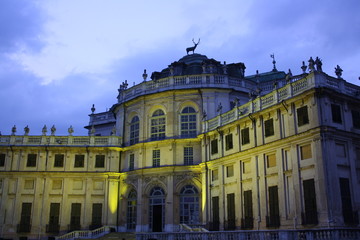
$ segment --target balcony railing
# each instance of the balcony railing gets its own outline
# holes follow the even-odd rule
[[[356,240],[360,239],[360,228],[346,228],[340,229],[318,229],[314,230],[310,229],[306,230],[277,230],[243,231],[229,231],[207,232],[182,232],[160,233],[136,233],[136,240],[146,240],[153,239],[162,240],[175,239],[198,240],[205,240],[216,239],[220,240],[225,239],[260,239],[267,240],[290,239],[294,240],[309,239],[317,239],[321,240],[336,239]]]
[[[301,75],[298,77],[294,78],[286,84],[286,82],[278,83],[279,88],[276,88],[264,95],[256,97],[256,98],[246,103],[216,117],[203,122],[203,131],[206,132],[214,130],[217,128],[239,119],[248,117],[250,114],[258,112],[280,103],[285,100],[289,99],[313,88],[323,87],[330,88],[341,93],[355,97],[360,99],[360,87],[342,80],[331,77],[323,73],[313,73],[306,75]]]
[[[147,94],[155,93],[160,91],[164,91],[176,89],[207,88],[205,87],[228,88],[234,88],[240,91],[248,91],[248,90],[256,87],[256,83],[248,80],[244,78],[231,78],[227,75],[211,74],[205,74],[182,76],[172,76],[156,80],[157,81],[152,80],[147,82],[143,82],[135,86],[131,87],[127,89],[123,89],[119,90],[118,102],[120,103],[125,102],[142,95]]]
[[[61,236],[56,237],[55,239],[58,240],[64,240],[83,239],[85,238],[89,239],[94,238],[92,239],[98,238],[107,234],[115,230],[111,227],[107,226],[103,226],[94,230],[90,230],[74,231],[68,233]]]
[[[113,146],[120,147],[122,144],[122,138],[117,136],[108,136],[104,137],[96,136],[28,136],[2,135],[0,138],[0,146],[5,145],[13,145],[34,146],[38,146],[42,145],[51,146]]]

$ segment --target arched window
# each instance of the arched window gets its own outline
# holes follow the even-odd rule
[[[132,118],[130,125],[130,143],[131,145],[135,144],[139,142],[139,118],[140,117],[136,116]]]
[[[196,137],[197,130],[196,127],[196,113],[193,107],[186,107],[182,110],[181,115],[181,120],[180,118],[181,126],[181,137],[184,138],[191,138]]]
[[[165,115],[163,111],[159,109],[153,113],[151,120],[151,140],[158,140],[165,139]]]
[[[130,230],[135,230],[137,221],[136,222],[137,217],[136,219],[137,206],[136,208],[137,202],[137,195],[135,190],[131,190],[128,196],[127,203],[127,229]]]
[[[189,224],[199,224],[199,214],[200,216],[199,207],[199,196],[198,191],[194,186],[190,185],[185,185],[187,186],[183,187],[180,193],[180,223]]]
[[[151,190],[150,194],[149,203],[149,217],[150,229],[154,232],[159,232],[163,231],[165,224],[165,194],[164,190],[160,187],[155,187]]]

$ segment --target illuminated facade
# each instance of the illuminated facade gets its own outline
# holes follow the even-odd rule
[[[14,135],[0,136],[0,204],[1,238],[53,236],[77,229],[93,229],[104,225],[113,227],[120,231],[140,232],[179,231],[182,226],[202,226],[211,230],[260,229],[283,229],[358,226],[358,215],[360,208],[360,159],[360,88],[343,80],[340,74],[335,78],[323,73],[319,64],[316,70],[312,64],[307,72],[294,76],[274,69],[270,72],[246,76],[244,63],[226,64],[199,54],[190,54],[171,64],[160,72],[154,72],[148,82],[144,72],[144,82],[130,88],[124,83],[119,87],[118,102],[107,112],[90,114],[89,136],[76,137],[69,128],[69,136],[57,136],[54,128],[49,135],[45,128],[42,136]]]

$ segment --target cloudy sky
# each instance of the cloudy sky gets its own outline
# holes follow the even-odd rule
[[[311,56],[319,56],[323,61],[323,70],[334,77],[334,68],[338,63],[344,71],[342,76],[348,81],[359,85],[360,67],[360,0],[319,0],[315,1],[267,0],[187,0],[179,1],[157,0],[148,1],[142,0],[0,0],[0,130],[3,135],[10,135],[13,124],[17,126],[17,134],[22,135],[24,126],[29,125],[31,135],[39,135],[45,123],[49,129],[54,123],[57,128],[57,135],[66,135],[68,126],[73,125],[76,135],[86,135],[87,131],[83,128],[88,122],[91,105],[95,104],[96,112],[106,111],[116,102],[117,90],[122,81],[127,80],[131,85],[141,82],[143,70],[147,69],[148,73],[161,70],[186,54],[185,48],[192,46],[191,38],[202,39],[196,52],[226,63],[244,62],[247,68],[246,75],[252,75],[258,70],[263,73],[272,69],[270,54],[274,53],[277,63],[277,69],[287,71],[291,69],[294,75],[301,73],[300,64]]]

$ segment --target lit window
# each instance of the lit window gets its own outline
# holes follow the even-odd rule
[[[160,165],[160,151],[158,148],[157,150],[153,150],[153,167],[159,167]]]
[[[96,155],[95,168],[104,168],[105,164],[105,155]]]
[[[140,124],[139,118],[140,117],[136,116],[132,118],[130,126],[130,145],[135,144],[139,142],[139,122]]]
[[[232,134],[229,134],[225,136],[225,149],[228,150],[233,149],[233,138]]]
[[[244,145],[250,143],[249,128],[245,128],[241,130],[241,144]]]
[[[301,160],[312,158],[312,156],[311,145],[309,144],[307,145],[301,146],[300,149],[300,154]]]
[[[193,147],[184,147],[184,165],[192,165],[193,163]]]
[[[28,154],[27,159],[27,167],[36,167],[36,164],[37,154]]]
[[[233,177],[234,175],[234,167],[232,164],[231,166],[227,166],[226,169],[226,176],[229,177]]]
[[[55,154],[54,167],[63,167],[64,165],[64,155],[62,154]]]
[[[180,119],[181,117],[181,137],[184,138],[191,138],[196,137],[196,113],[193,107],[186,107],[182,110],[181,114]]]
[[[332,119],[334,123],[342,123],[341,110],[340,105],[335,104],[331,104],[332,115]]]
[[[151,140],[160,140],[165,138],[165,116],[163,111],[159,109],[154,112],[151,119]]]
[[[266,156],[267,168],[275,167],[276,165],[276,155],[274,154],[270,154],[272,155],[268,155]]]
[[[274,130],[273,119],[268,119],[270,120],[266,120],[264,123],[265,127],[265,137],[273,136],[274,134]]]
[[[86,156],[82,155],[75,155],[75,159],[74,166],[76,168],[80,167],[84,167],[84,157]]]
[[[134,170],[134,154],[130,154],[129,157],[129,170]]]
[[[215,139],[211,141],[211,154],[217,154],[218,152],[218,144],[217,139]]]
[[[305,106],[298,108],[297,111],[298,126],[302,126],[309,123],[308,112],[307,106]]]

